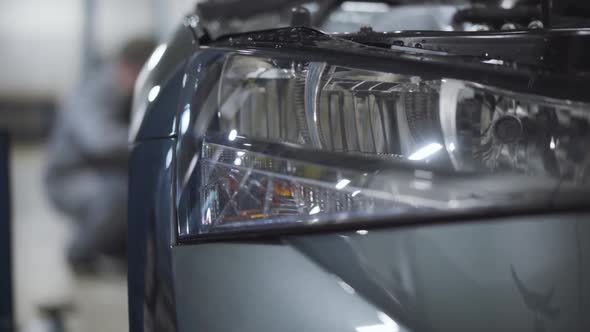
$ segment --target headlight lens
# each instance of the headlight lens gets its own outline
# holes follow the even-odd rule
[[[468,82],[448,79],[424,79],[420,77],[368,70],[349,65],[332,64],[324,61],[299,61],[282,57],[263,57],[231,53],[213,56],[206,51],[199,57],[208,60],[206,74],[199,71],[192,80],[196,90],[189,96],[179,121],[181,136],[179,147],[179,237],[309,225],[320,225],[330,222],[341,223],[384,216],[402,216],[553,203],[556,192],[565,188],[582,188],[586,186],[589,159],[584,147],[589,135],[588,105],[517,94]]]
[[[381,155],[388,158],[404,155],[420,146],[439,140],[435,131],[427,129],[438,127],[438,92],[439,82],[423,81],[419,78],[331,65],[321,62],[300,63],[291,61],[280,61],[236,55],[230,56],[221,75],[218,105],[221,131],[236,130],[242,136],[295,143],[322,150],[352,153]],[[410,140],[399,141],[399,123],[407,126],[403,130],[411,131]]]

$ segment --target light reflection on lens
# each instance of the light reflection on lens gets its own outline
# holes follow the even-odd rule
[[[339,190],[340,190],[346,187],[351,181],[348,179],[342,179],[336,184],[335,188]]]
[[[442,145],[437,143],[432,143],[418,150],[408,157],[409,160],[416,161],[423,160],[429,157],[430,157],[442,149]]]
[[[313,215],[318,213],[322,211],[321,210],[320,207],[316,205],[317,206],[315,206],[310,210],[309,215]]]
[[[234,141],[237,137],[237,130],[233,129],[232,129],[229,134],[228,136],[228,140],[230,141]]]

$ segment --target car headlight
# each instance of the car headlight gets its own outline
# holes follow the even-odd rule
[[[178,233],[180,238],[223,236],[236,233],[318,227],[359,222],[370,223],[383,218],[433,215],[529,206],[556,204],[556,194],[583,187],[588,183],[589,155],[586,151],[590,120],[588,105],[507,91],[462,80],[419,76],[371,70],[354,63],[333,62],[311,55],[303,60],[277,52],[260,55],[241,52],[207,49],[201,51],[186,79],[185,103],[179,117],[180,136],[177,153],[178,185]]]

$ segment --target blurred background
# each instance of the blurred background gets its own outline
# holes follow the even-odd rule
[[[20,331],[46,331],[48,322],[40,312],[45,307],[73,307],[64,319],[69,331],[127,331],[127,293],[124,273],[115,273],[99,278],[72,276],[64,252],[71,234],[71,222],[49,204],[43,179],[47,163],[46,142],[61,101],[78,83],[85,74],[90,72],[101,62],[112,58],[129,39],[140,37],[147,37],[161,40],[170,34],[183,16],[194,7],[194,0],[56,0],[50,1],[28,0],[1,0],[0,6],[0,129],[9,131],[11,138],[12,239],[14,294],[16,324]]]

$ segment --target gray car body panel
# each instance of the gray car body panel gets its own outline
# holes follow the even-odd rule
[[[401,331],[586,331],[590,326],[590,289],[586,282],[590,269],[590,226],[588,213],[550,216],[516,217],[505,220],[372,230],[334,234],[286,237],[276,244],[235,243],[219,242],[181,246],[173,248],[174,276],[178,325],[179,331],[364,331],[367,326],[379,331],[395,331],[386,321],[390,317]]]
[[[379,309],[342,285],[342,281],[317,265],[293,247],[288,245],[242,244],[238,243],[217,243],[203,245],[178,247],[173,250],[175,270],[175,282],[177,288],[178,331],[354,331],[354,327],[384,324],[379,319]]]
[[[130,331],[176,331],[176,324],[172,261],[171,256],[171,242],[174,232],[171,226],[174,224],[173,192],[172,187],[175,138],[149,140],[137,143],[133,147],[130,158],[128,234],[128,281],[129,321]]]

